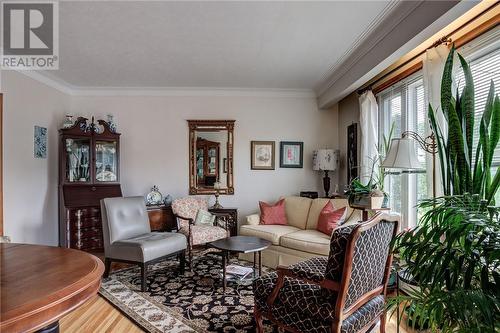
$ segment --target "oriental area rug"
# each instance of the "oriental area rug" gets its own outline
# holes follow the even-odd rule
[[[100,291],[101,295],[144,330],[151,333],[164,332],[234,332],[238,333],[255,332],[255,324],[253,316],[254,303],[251,279],[237,282],[228,282],[225,295],[222,290],[221,257],[214,253],[195,256],[192,273],[187,267],[183,276],[178,273],[178,260],[169,260],[150,266],[148,270],[148,292],[140,292],[140,269],[135,266],[110,273],[110,278],[104,279]],[[270,323],[265,321],[265,332],[279,332]],[[234,259],[230,262],[248,267],[252,264]],[[263,274],[271,269],[263,268]]]

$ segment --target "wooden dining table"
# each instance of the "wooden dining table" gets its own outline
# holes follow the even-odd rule
[[[97,294],[100,287],[104,266],[101,260],[88,253],[72,249],[48,246],[8,243],[0,243],[0,332],[4,333],[15,332],[36,332],[53,333],[59,331],[58,320]]]

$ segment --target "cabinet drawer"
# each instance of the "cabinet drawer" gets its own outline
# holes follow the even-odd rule
[[[102,239],[98,237],[85,238],[81,238],[79,242],[77,237],[71,239],[71,246],[69,247],[81,250],[99,250],[103,248],[103,243]]]
[[[79,239],[90,238],[102,238],[102,229],[99,227],[92,227],[90,228],[83,228],[79,230],[75,229],[70,232],[72,240],[73,239],[78,239],[79,236],[81,238]]]

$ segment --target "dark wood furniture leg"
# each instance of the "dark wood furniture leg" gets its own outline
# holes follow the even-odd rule
[[[37,331],[36,333],[58,333],[60,332],[59,327],[59,321],[57,321]]]
[[[226,259],[227,251],[223,251],[222,256],[222,260],[223,278],[223,292],[225,295],[226,287]]]
[[[254,259],[253,262],[253,275],[255,279],[257,275],[256,272],[257,267],[256,266],[257,254],[255,251],[253,254]]]
[[[262,264],[261,251],[258,252],[259,262],[259,277],[262,276]]]
[[[104,278],[108,278],[109,276],[111,265],[111,259],[109,258],[105,258],[105,271],[103,275]]]
[[[186,259],[186,255],[185,251],[182,251],[179,255],[179,269],[181,274],[184,274],[185,270]]]
[[[254,306],[254,315],[256,323],[256,332],[258,333],[262,333],[264,332],[263,327],[263,318],[260,312]]]
[[[144,292],[146,291],[147,277],[147,270],[146,263],[142,263],[140,264],[141,270],[141,291]]]

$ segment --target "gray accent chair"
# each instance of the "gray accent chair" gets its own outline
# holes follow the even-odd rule
[[[136,264],[141,267],[141,290],[146,292],[147,276],[147,265],[154,263],[169,257],[177,256],[180,263],[180,274],[184,273],[185,265],[185,255],[187,244],[186,238],[183,234],[166,232],[151,232],[149,219],[143,197],[139,196],[138,197],[110,198],[101,199],[101,209],[104,241],[105,259],[105,267],[104,278],[108,277],[112,261]]]

